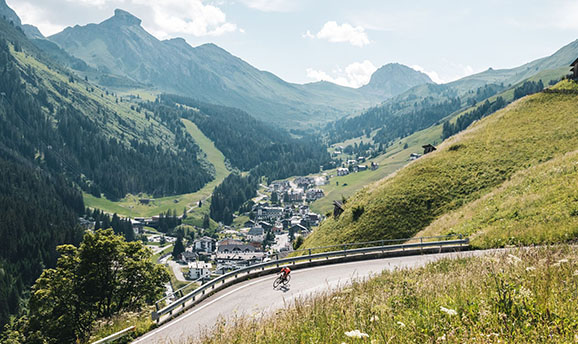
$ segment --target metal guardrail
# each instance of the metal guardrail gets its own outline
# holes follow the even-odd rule
[[[125,336],[136,329],[134,325],[123,330],[111,335],[94,342],[91,344],[100,344],[109,343],[117,339],[119,339]]]
[[[252,265],[230,272],[210,281],[189,293],[181,297],[172,303],[162,308],[159,307],[159,303],[156,304],[157,309],[152,314],[152,320],[158,322],[163,315],[170,314],[179,307],[184,308],[188,301],[196,301],[197,297],[202,297],[213,291],[217,286],[225,284],[228,278],[232,278],[231,282],[239,278],[239,274],[245,276],[252,272],[263,271],[268,267],[279,267],[285,264],[300,262],[312,262],[313,260],[334,257],[345,257],[349,255],[353,255],[384,252],[389,251],[422,248],[450,246],[460,246],[469,244],[469,239],[461,237],[463,235],[451,235],[447,236],[426,237],[406,239],[384,240],[360,243],[330,246],[294,251],[295,252],[305,252],[307,254]],[[334,248],[339,247],[344,250],[313,253],[313,250]],[[391,242],[399,242],[401,241],[419,241],[415,243],[407,243],[384,245],[384,243]],[[380,243],[383,245],[355,248],[347,248],[350,247],[364,245],[370,245]],[[458,239],[452,240],[446,240],[457,236]],[[436,239],[447,239],[445,240],[434,240]]]

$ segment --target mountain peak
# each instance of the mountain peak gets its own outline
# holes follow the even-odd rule
[[[131,26],[140,26],[140,25],[142,21],[138,18],[130,13],[124,10],[120,9],[116,9],[114,12],[114,16],[102,23],[109,23],[118,25]]]

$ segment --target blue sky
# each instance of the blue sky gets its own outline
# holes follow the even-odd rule
[[[578,1],[557,0],[543,1],[528,0],[522,1],[419,1],[360,0],[356,1],[333,0],[48,0],[7,0],[8,4],[15,9],[24,22],[38,26],[45,35],[57,33],[65,27],[103,21],[112,15],[115,8],[125,9],[143,20],[143,27],[160,39],[183,37],[193,46],[211,42],[218,45],[260,69],[269,71],[290,82],[305,83],[323,79],[358,88],[368,81],[371,74],[379,66],[392,62],[398,62],[425,72],[436,82],[447,82],[489,68],[509,68],[551,54],[564,45],[578,38]]]

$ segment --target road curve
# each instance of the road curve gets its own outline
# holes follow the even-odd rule
[[[466,252],[446,253],[378,259],[322,266],[293,271],[290,286],[285,290],[273,290],[272,284],[277,275],[271,275],[253,279],[231,286],[211,296],[175,319],[152,331],[136,339],[133,343],[145,344],[156,343],[166,344],[189,343],[200,336],[202,332],[211,328],[220,319],[225,320],[237,316],[247,315],[266,314],[278,309],[286,307],[299,298],[321,292],[328,291],[343,287],[353,281],[367,278],[386,270],[420,267],[430,262],[449,257],[460,257],[484,254],[489,251],[468,251]]]

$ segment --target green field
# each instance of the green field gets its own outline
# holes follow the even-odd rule
[[[531,183],[548,198],[542,204],[551,204],[552,208],[536,206],[532,210],[542,214],[538,216],[529,216],[525,214],[527,202],[514,202],[506,208],[511,210],[513,216],[527,217],[526,226],[533,226],[541,232],[556,231],[556,235],[525,235],[521,243],[549,243],[553,237],[560,241],[572,240],[575,236],[575,226],[559,226],[566,221],[577,201],[575,194],[568,191],[560,198],[556,198],[546,190],[557,190],[551,186],[539,186],[541,168],[531,169],[549,160],[561,158],[560,164],[551,168],[577,168],[569,162],[564,163],[562,156],[575,150],[578,144],[578,94],[557,94],[539,93],[519,100],[505,108],[471,125],[467,130],[452,137],[439,146],[437,151],[421,158],[405,167],[392,176],[365,188],[349,198],[345,211],[338,220],[329,218],[306,239],[305,247],[311,247],[350,242],[412,237],[439,218],[483,197],[498,189],[505,182],[516,178],[517,174]],[[516,237],[522,233],[507,229],[479,233],[488,236],[481,245],[502,246],[518,239],[504,240],[503,233]],[[507,223],[506,213],[495,210],[496,217],[485,216],[493,221]],[[556,89],[565,88],[578,92],[578,84],[565,81],[557,85]],[[551,215],[547,209],[568,209],[567,214],[560,210]],[[452,230],[443,226],[438,232],[448,232]],[[574,176],[570,171],[563,177]],[[536,195],[530,192],[527,199]]]
[[[194,217],[202,217],[208,209],[210,203],[206,202],[212,193],[213,189],[223,181],[229,173],[225,165],[225,156],[215,147],[213,142],[202,133],[195,124],[183,118],[183,122],[188,132],[206,155],[206,159],[215,167],[215,179],[206,185],[200,190],[194,193],[166,197],[156,199],[151,204],[145,205],[140,203],[138,199],[145,198],[150,198],[146,195],[129,195],[117,202],[113,202],[104,198],[97,198],[84,192],[84,199],[86,206],[103,210],[107,212],[133,217],[145,217],[157,215],[168,210],[175,210],[178,215],[182,214],[184,209],[190,210],[189,216]],[[205,203],[201,209],[195,208],[200,199]]]

